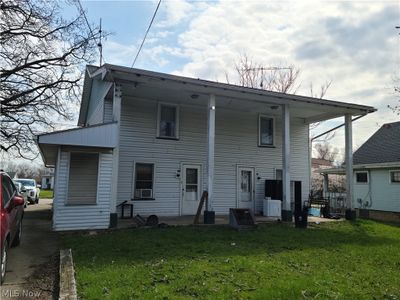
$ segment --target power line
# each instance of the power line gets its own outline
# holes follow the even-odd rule
[[[133,67],[136,62],[137,59],[140,53],[144,43],[147,37],[149,31],[152,25],[159,8],[160,4],[161,4],[161,0],[159,0],[158,4],[155,10],[149,25],[147,29],[141,44],[136,55],[131,67]]]

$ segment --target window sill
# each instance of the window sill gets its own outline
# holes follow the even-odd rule
[[[274,145],[258,145],[258,147],[263,148],[276,148],[276,146]]]
[[[155,138],[165,140],[174,140],[178,141],[180,139],[177,137],[168,137],[158,136]]]
[[[67,203],[64,205],[69,207],[78,206],[97,206],[97,203],[83,204],[75,204]]]
[[[131,201],[154,201],[157,199],[153,198],[132,198]]]

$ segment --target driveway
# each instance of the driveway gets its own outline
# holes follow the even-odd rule
[[[54,289],[55,278],[56,258],[59,247],[58,244],[58,235],[51,230],[52,203],[52,199],[40,199],[39,205],[29,205],[25,210],[23,222],[22,238],[21,243],[18,247],[10,249],[6,277],[1,290],[0,299],[51,299]]]

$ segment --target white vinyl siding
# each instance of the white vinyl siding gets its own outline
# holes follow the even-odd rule
[[[101,229],[108,228],[110,215],[111,189],[110,183],[112,179],[112,151],[106,151],[99,153],[99,165],[98,178],[97,193],[96,197],[97,201],[95,205],[88,205],[72,206],[66,205],[68,194],[68,183],[70,163],[70,152],[61,149],[59,153],[59,157],[56,168],[56,184],[54,201],[53,220],[53,229],[57,231],[66,230],[93,229]]]
[[[134,162],[147,161],[154,162],[157,166],[153,201],[136,201],[135,206],[135,214],[179,215],[181,203],[181,179],[176,172],[181,169],[181,164],[204,164],[201,192],[206,189],[207,179],[207,107],[180,106],[180,141],[172,140],[158,139],[153,135],[156,130],[158,106],[157,102],[134,98],[122,98],[122,104],[120,138],[120,155],[117,203],[131,199],[132,191],[132,178]],[[255,167],[256,178],[261,177],[255,183],[256,193],[255,197],[257,210],[261,212],[264,195],[265,179],[275,179],[275,169],[282,169],[281,126],[279,116],[275,120],[275,148],[258,147],[258,113],[247,113],[216,108],[215,167],[214,200],[213,206],[217,214],[229,214],[229,208],[236,207],[236,176],[237,166],[250,167]],[[291,166],[292,173],[291,180],[302,180],[302,189],[303,199],[307,200],[309,192],[309,178],[303,174],[309,174],[308,143],[308,126],[300,119],[291,119],[291,149],[292,153]]]
[[[113,120],[113,101],[110,99],[105,99],[104,102],[104,115],[103,119],[104,123],[112,122]]]
[[[98,153],[71,153],[70,158],[69,175],[67,205],[85,205],[96,204],[99,158]]]
[[[104,100],[101,99],[94,110],[91,115],[88,119],[87,124],[90,125],[94,125],[98,124],[103,123],[103,118],[104,104]]]
[[[358,184],[354,185],[354,204],[356,208],[360,208],[359,198],[364,202],[365,204],[368,200],[369,206],[364,208],[373,210],[377,210],[395,212],[400,212],[400,184],[395,184],[390,182],[389,178],[389,173],[390,169],[386,168],[380,169],[369,169],[369,184]]]

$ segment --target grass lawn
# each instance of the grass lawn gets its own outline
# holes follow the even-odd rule
[[[46,199],[53,198],[53,190],[41,190],[40,193],[40,198]]]
[[[400,228],[371,221],[356,221],[316,225],[306,230],[293,228],[285,224],[260,225],[257,229],[246,231],[236,231],[227,227],[215,226],[189,227],[173,227],[161,229],[133,229],[99,233],[95,235],[81,234],[65,234],[63,238],[64,246],[72,248],[76,270],[78,293],[82,299],[186,299],[191,298],[216,299],[400,299]]]

